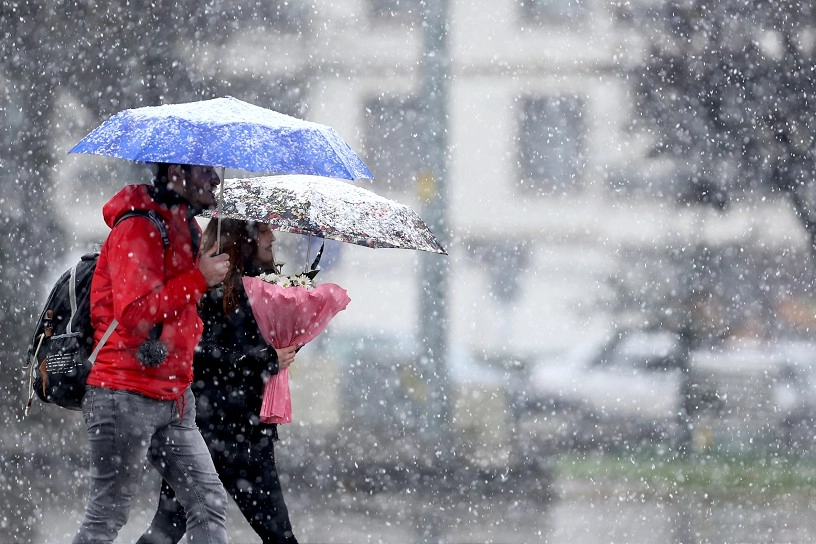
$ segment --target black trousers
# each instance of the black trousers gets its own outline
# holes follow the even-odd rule
[[[279,480],[274,453],[274,441],[277,432],[274,426],[252,426],[246,434],[236,433],[234,428],[225,432],[220,432],[206,429],[207,425],[200,425],[202,433],[208,445],[219,476],[227,491],[237,504],[241,512],[255,532],[260,536],[264,544],[296,544]],[[184,536],[186,525],[186,514],[176,499],[174,490],[163,480],[157,511],[148,529],[136,544],[176,544]]]

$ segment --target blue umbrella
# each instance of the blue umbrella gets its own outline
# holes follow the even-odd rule
[[[80,141],[68,153],[84,153],[102,155],[149,163],[195,164],[257,172],[318,175],[346,179],[373,179],[372,173],[335,130],[328,126],[306,121],[247,103],[231,97],[225,97],[195,102],[129,109],[114,115]]]

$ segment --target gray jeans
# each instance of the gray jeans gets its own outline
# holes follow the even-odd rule
[[[90,386],[81,404],[90,439],[90,496],[83,520],[73,544],[113,542],[122,526],[126,524],[134,492],[143,481],[145,456],[173,489],[187,514],[187,533],[190,543],[227,543],[226,520],[227,495],[218,477],[208,449],[195,422],[195,400],[189,387],[178,401],[161,401],[130,392]]]

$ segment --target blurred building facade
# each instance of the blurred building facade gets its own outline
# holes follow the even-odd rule
[[[560,350],[614,327],[621,289],[634,289],[623,280],[661,284],[660,272],[652,267],[666,254],[696,247],[756,246],[794,262],[806,243],[805,234],[784,202],[732,208],[726,215],[711,209],[676,206],[671,172],[646,160],[647,141],[630,130],[635,112],[626,73],[644,55],[643,46],[619,2],[552,0],[476,0],[449,2],[449,51],[451,60],[447,130],[449,146],[447,210],[450,224],[449,258],[450,273],[449,324],[450,341],[484,357],[505,353],[535,358]],[[377,178],[370,186],[374,191],[421,210],[420,173],[424,165],[418,112],[424,98],[418,94],[423,51],[420,0],[338,0],[327,4],[292,1],[276,5],[275,15],[262,22],[246,20],[246,31],[232,41],[189,53],[204,78],[228,83],[236,97],[333,126],[364,158]],[[331,333],[354,335],[367,331],[396,336],[416,334],[419,316],[419,257],[414,252],[337,245],[321,279],[346,286],[353,303],[332,322]],[[105,236],[98,210],[102,200],[89,201],[89,213],[66,215],[80,234],[76,245]],[[66,173],[82,168],[75,158],[66,158]],[[272,94],[274,103],[257,103],[257,96]]]
[[[502,352],[509,346],[521,354],[563,349],[609,327],[617,304],[614,278],[661,260],[660,251],[753,246],[778,254],[794,254],[805,246],[805,236],[786,203],[734,205],[726,215],[707,208],[677,206],[674,195],[682,190],[665,166],[645,160],[648,142],[630,129],[635,112],[627,72],[643,58],[645,46],[631,23],[632,10],[645,9],[645,3],[581,2],[561,0],[449,2],[448,209],[450,224],[450,338],[479,352]],[[422,62],[421,1],[349,0],[311,7],[295,2],[281,4],[275,23],[250,31],[226,46],[194,53],[204,76],[232,81],[236,91],[257,92],[240,78],[257,73],[278,86],[276,105],[288,112],[334,126],[362,154],[377,178],[371,189],[421,210],[420,177],[425,163],[420,124]],[[401,335],[416,329],[419,291],[417,254],[344,247],[326,276],[349,287],[355,303],[336,322],[335,329],[369,329]],[[661,280],[644,276],[641,281],[652,284]]]

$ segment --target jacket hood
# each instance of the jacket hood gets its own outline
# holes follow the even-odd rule
[[[145,184],[135,184],[126,186],[110,199],[103,207],[102,211],[104,220],[108,226],[112,228],[123,214],[136,210],[154,210],[166,219],[169,219],[172,209],[177,206],[183,208],[189,220],[194,213],[187,200],[176,193],[161,187]]]
[[[111,228],[115,225],[118,219],[123,215],[134,210],[159,210],[159,205],[155,202],[150,193],[150,186],[143,184],[125,186],[104,205],[102,211],[105,223]]]

